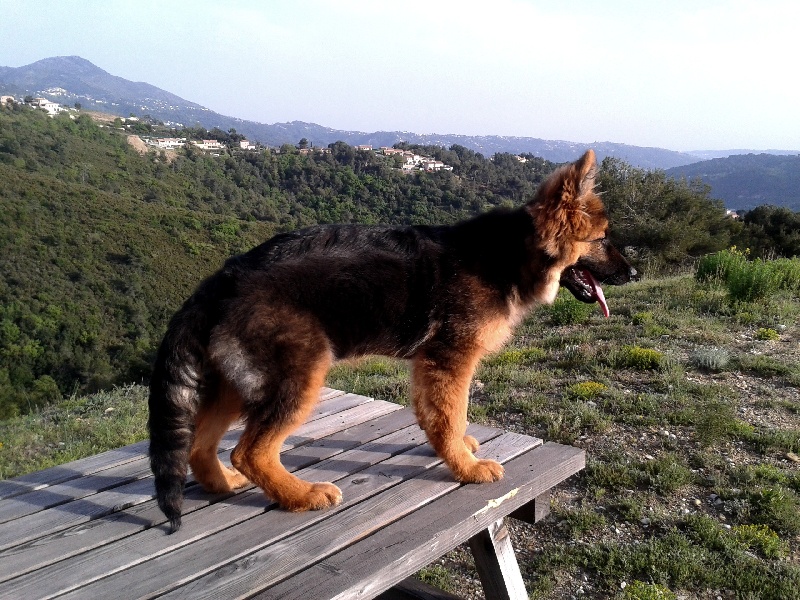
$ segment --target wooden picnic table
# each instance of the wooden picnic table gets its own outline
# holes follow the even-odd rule
[[[145,441],[0,483],[0,599],[69,598],[273,598],[307,600],[334,598],[454,598],[407,578],[457,546],[469,540],[487,599],[527,597],[503,520],[507,515],[533,522],[548,512],[550,489],[585,466],[583,450],[473,424],[468,431],[482,443],[478,455],[503,462],[507,473],[501,481],[489,484],[458,484],[433,452],[410,409],[391,403],[325,388],[312,418],[285,443],[281,457],[287,468],[310,480],[337,482],[345,496],[341,506],[321,511],[291,514],[268,503],[259,489],[251,487],[224,496],[206,493],[188,477],[182,529],[168,536],[164,517],[156,506]],[[234,427],[220,444],[224,463],[242,430]]]

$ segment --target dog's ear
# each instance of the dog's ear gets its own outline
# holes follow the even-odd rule
[[[605,211],[602,203],[594,191],[595,180],[597,172],[596,158],[593,150],[589,149],[583,156],[574,163],[560,168],[543,182],[534,198],[526,205],[526,209],[533,218],[541,240],[544,242],[546,251],[553,256],[558,255],[565,243],[587,239],[598,226],[598,216],[605,222]]]
[[[578,190],[578,197],[584,197],[594,191],[595,180],[597,173],[597,168],[595,154],[592,149],[588,149],[584,154],[574,165],[578,172],[577,177],[579,181]]]

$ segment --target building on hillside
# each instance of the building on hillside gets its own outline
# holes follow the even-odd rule
[[[0,106],[4,106],[4,105],[16,103],[16,99],[12,96],[8,95],[3,95],[1,96],[0,97]]]
[[[257,145],[252,142],[248,140],[241,140],[240,139],[239,144],[240,149],[245,150],[255,150],[257,149]]]
[[[198,148],[204,150],[215,151],[222,150],[224,147],[222,143],[216,140],[203,140],[199,142],[195,141],[191,142]]]
[[[57,103],[52,102],[44,98],[35,98],[29,102],[30,106],[38,108],[47,112],[49,116],[54,116],[66,110],[66,109]]]
[[[146,141],[147,144],[163,149],[174,149],[182,147],[186,144],[186,138],[154,138]]]
[[[426,171],[434,171],[447,170],[452,171],[453,167],[445,164],[441,161],[436,160],[432,159],[424,159],[421,164],[421,168]]]
[[[373,149],[374,148],[370,145],[358,145],[354,147],[357,149],[355,150],[372,151]]]
[[[389,156],[394,155],[398,155],[402,156],[403,155],[405,151],[401,149],[392,148],[386,147],[381,147],[380,151],[381,150],[383,154]]]

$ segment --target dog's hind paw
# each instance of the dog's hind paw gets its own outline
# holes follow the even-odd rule
[[[502,465],[494,460],[486,459],[481,459],[472,465],[465,473],[458,477],[459,480],[466,483],[483,483],[501,480],[504,474],[504,469]]]
[[[474,437],[470,435],[465,435],[463,439],[464,443],[469,451],[474,454],[479,449],[480,445],[478,441]]]

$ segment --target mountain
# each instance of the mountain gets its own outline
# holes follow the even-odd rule
[[[734,210],[750,209],[767,204],[786,207],[794,211],[800,211],[800,155],[744,154],[709,160],[665,170],[668,176],[690,179],[698,178],[711,187],[711,196],[723,200],[727,208]]]
[[[735,155],[754,154],[761,154],[780,155],[784,156],[791,155],[800,154],[800,150],[785,150],[769,149],[765,150],[745,149],[730,149],[728,150],[702,150],[688,151],[687,154],[698,157],[703,160],[710,160],[716,158],[724,158]]]
[[[45,97],[52,101],[70,105],[79,102],[83,108],[101,111],[121,116],[146,115],[176,126],[201,126],[208,129],[218,127],[225,131],[232,129],[268,146],[279,146],[286,143],[295,144],[304,137],[317,146],[325,146],[336,141],[343,141],[353,145],[390,146],[401,141],[416,144],[448,147],[457,144],[488,156],[499,152],[528,153],[556,162],[573,161],[588,147],[594,148],[600,159],[610,155],[638,167],[666,169],[698,161],[697,156],[658,148],[641,147],[611,142],[580,143],[524,137],[494,136],[472,136],[449,134],[418,134],[410,132],[361,132],[336,130],[312,123],[296,121],[285,123],[265,124],[222,115],[146,83],[130,81],[110,74],[84,59],[76,56],[47,58],[19,68],[0,67],[0,93],[22,96],[29,95]]]

